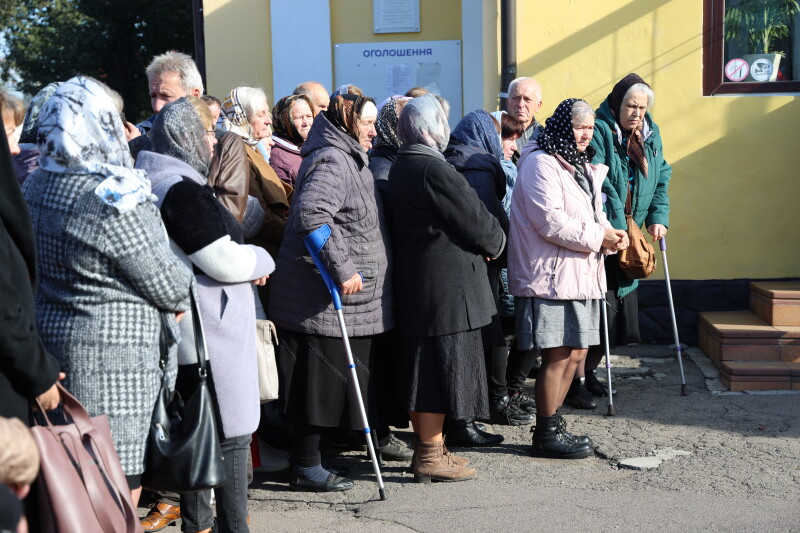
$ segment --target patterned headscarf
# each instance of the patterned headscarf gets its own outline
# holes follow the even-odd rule
[[[69,80],[60,86],[42,108],[39,115],[37,141],[40,154],[40,169],[67,177],[71,175],[98,174],[107,178],[96,187],[95,192],[104,202],[122,212],[128,211],[140,204],[156,200],[150,190],[150,181],[144,171],[134,169],[119,111],[104,88],[95,81],[79,76]]]
[[[397,149],[401,145],[397,135],[397,130],[399,117],[397,112],[398,102],[407,102],[411,98],[400,96],[396,96],[390,98],[379,110],[376,126],[377,135],[373,143],[374,147],[384,146]]]
[[[595,149],[590,146],[583,152],[578,151],[573,128],[572,117],[572,108],[575,103],[583,100],[571,98],[561,102],[557,107],[553,115],[546,120],[546,126],[539,136],[537,142],[542,149],[549,154],[562,156],[570,165],[576,166],[591,161],[595,153]]]
[[[397,134],[401,144],[421,144],[442,152],[447,148],[450,135],[450,128],[444,110],[436,97],[430,93],[410,100],[404,107],[399,118]]]
[[[240,136],[246,144],[255,147],[259,141],[253,138],[252,131],[248,118],[240,101],[238,88],[234,88],[228,96],[222,101],[221,111],[224,116],[223,125],[222,129],[233,132]]]
[[[157,114],[150,132],[150,138],[153,151],[175,158],[186,163],[197,171],[203,177],[207,177],[212,154],[205,139],[206,129],[199,115],[192,104],[185,98],[181,98],[168,104]]]
[[[481,148],[494,156],[498,161],[504,159],[500,135],[497,130],[495,122],[489,113],[483,110],[476,110],[465,115],[452,131],[451,137],[461,144],[473,146]]]
[[[22,132],[19,141],[21,143],[36,143],[36,139],[38,128],[38,118],[42,108],[49,99],[62,84],[61,82],[52,82],[38,92],[31,101],[25,116]]]
[[[273,127],[274,135],[290,141],[296,145],[301,146],[304,140],[295,126],[291,116],[292,107],[299,101],[305,101],[308,105],[310,109],[314,109],[311,100],[305,95],[292,95],[281,98],[274,106],[272,110],[273,118]]]
[[[346,94],[342,95],[341,94],[331,99],[328,109],[323,112],[328,120],[337,128],[352,137],[358,141],[358,136],[357,119],[361,116],[365,107],[370,102],[374,108],[375,104],[373,99],[369,97]]]

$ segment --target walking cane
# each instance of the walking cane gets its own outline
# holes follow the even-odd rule
[[[608,305],[604,296],[601,300],[601,308],[602,320],[604,331],[605,364],[607,373],[608,399],[608,407],[607,416],[615,416],[615,409],[613,403],[612,382],[610,356],[608,319],[606,306]]]
[[[351,381],[358,401],[363,430],[376,477],[379,490],[380,500],[388,499],[383,482],[369,425],[358,381],[355,364],[350,345],[342,310],[342,304],[338,288],[319,257],[320,252],[330,236],[331,232],[329,225],[325,224],[304,238],[304,242],[315,264],[319,270],[325,284],[332,297],[334,307],[336,311],[344,345],[346,351]]]
[[[666,239],[662,236],[659,241],[659,245],[663,258],[666,284],[673,330],[676,354],[679,365],[681,378],[681,396],[687,396],[686,387],[686,383],[682,361],[681,349],[674,306],[667,260],[666,249]]]

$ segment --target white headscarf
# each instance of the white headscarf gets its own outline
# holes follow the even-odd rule
[[[421,144],[443,152],[447,147],[450,135],[450,128],[443,109],[436,97],[431,94],[427,94],[408,101],[403,108],[399,117],[397,135],[402,144]]]
[[[106,90],[93,80],[78,76],[62,84],[43,107],[39,115],[37,141],[40,154],[40,169],[65,176],[72,175],[98,174],[106,178],[95,188],[95,193],[104,202],[123,213],[141,204],[156,200],[151,192],[149,179],[144,171],[134,169],[120,114]]]

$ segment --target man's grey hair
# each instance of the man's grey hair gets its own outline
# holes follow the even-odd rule
[[[198,69],[194,61],[189,55],[175,51],[168,51],[163,54],[155,56],[145,71],[150,82],[155,77],[164,75],[165,73],[172,72],[177,74],[183,89],[188,95],[194,89],[199,89],[202,96],[204,90],[202,78]]]
[[[538,89],[539,85],[533,78],[529,77],[518,77],[510,82],[508,87],[508,91],[509,97],[519,83],[527,81],[531,81],[534,83],[534,87]],[[539,89],[536,93],[537,99],[541,100],[541,90]]]
[[[595,117],[595,112],[587,102],[583,100],[578,100],[572,105],[571,116],[572,125],[577,125],[582,123],[590,116]]]
[[[629,88],[626,92],[622,100],[623,103],[632,93],[640,92],[643,93],[647,96],[648,102],[648,108],[652,107],[654,103],[654,93],[651,87],[645,83],[636,83]]]

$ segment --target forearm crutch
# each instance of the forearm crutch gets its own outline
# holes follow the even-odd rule
[[[344,345],[346,351],[350,376],[358,403],[363,429],[378,485],[380,500],[388,499],[383,482],[367,416],[356,372],[356,368],[349,341],[342,309],[342,304],[338,288],[318,255],[326,243],[331,233],[330,227],[325,224],[304,238],[304,242],[314,262],[317,267],[332,298],[334,307],[336,311]]]
[[[682,361],[681,344],[680,344],[676,317],[675,313],[669,273],[666,252],[666,240],[663,235],[659,241],[659,245],[662,255],[664,266],[665,278],[673,331],[675,343],[676,356],[678,361],[681,378],[681,396],[687,396],[685,375]]]

